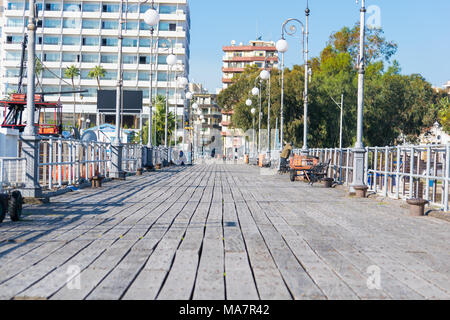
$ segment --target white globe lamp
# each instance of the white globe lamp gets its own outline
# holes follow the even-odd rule
[[[153,9],[148,9],[144,14],[144,22],[149,25],[152,26],[154,26],[158,24],[160,20],[160,16],[158,12],[157,11]]]
[[[252,95],[257,96],[259,93],[259,89],[255,87],[256,88],[253,88],[251,92],[252,92]]]
[[[197,103],[194,103],[192,106],[192,108],[196,110],[197,108],[198,110],[198,106],[199,107]]]
[[[191,100],[193,96],[194,95],[190,92],[187,92],[186,95],[186,99]]]
[[[177,59],[175,55],[171,54],[169,56],[168,54],[166,61],[168,65],[172,66],[176,64],[177,63]]]
[[[254,115],[256,111],[255,107],[254,109],[253,107],[251,110],[252,115]]]
[[[249,106],[253,105],[252,104],[252,100],[251,99],[247,99],[246,101],[246,105]]]
[[[285,39],[281,39],[277,41],[276,46],[277,51],[283,53],[287,52],[289,48],[289,44],[288,43]]]
[[[260,78],[263,80],[268,80],[270,78],[270,74],[269,71],[265,70],[262,70],[260,74]]]

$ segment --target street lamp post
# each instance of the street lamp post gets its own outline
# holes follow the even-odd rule
[[[363,122],[364,100],[364,87],[365,65],[365,17],[366,11],[365,4],[365,0],[362,0],[360,12],[360,51],[358,59],[358,66],[359,70],[358,81],[358,101],[357,124],[357,138],[355,146],[353,150],[354,157],[353,168],[353,182],[352,186],[358,196],[365,197],[368,189],[364,181],[365,172],[364,163],[366,150],[365,150],[363,142]]]
[[[123,77],[122,67],[123,69],[122,60],[122,40],[123,42],[122,30],[124,21],[123,20],[123,0],[121,0],[119,11],[119,17],[118,40],[118,69],[117,78],[116,101],[116,119],[115,138],[111,146],[111,163],[110,178],[117,179],[121,178],[122,172],[122,153],[123,147],[121,143],[121,110],[123,82],[122,75]]]
[[[149,121],[148,136],[148,140],[147,147],[150,149],[153,145],[152,137],[153,113],[153,59],[154,51],[153,53],[154,45],[154,27],[160,22],[160,17],[159,13],[155,10],[154,5],[154,0],[151,3],[151,8],[145,12],[144,17],[144,22],[150,26],[150,75],[149,100]]]
[[[252,149],[252,155],[254,158],[255,152],[255,118],[254,116],[256,112],[256,109],[254,108],[251,109],[252,119],[253,136]]]
[[[39,148],[39,137],[36,133],[36,129],[34,125],[35,119],[35,71],[36,29],[36,19],[35,0],[29,0],[29,15],[27,29],[28,36],[27,75],[28,82],[27,89],[27,122],[22,137],[21,135],[22,147],[22,152],[23,156],[26,160],[26,170],[24,186],[21,190],[24,197],[40,197],[42,194],[42,190],[39,183],[38,174]]]
[[[259,78],[259,75],[255,80],[255,84],[253,90],[252,88],[252,93],[254,96],[258,96],[259,103],[259,107],[258,126],[258,144],[257,149],[258,155],[260,152],[261,132],[261,128],[262,108],[261,89],[261,81],[259,81],[259,87],[260,88],[256,87],[256,82]]]
[[[271,137],[270,139],[271,132],[270,123],[271,103],[271,72],[267,70],[266,71],[267,65],[267,61],[269,57],[269,56],[265,58],[264,64],[264,68],[261,72],[259,77],[263,80],[267,80],[268,82],[268,111],[267,124],[268,148],[267,153],[269,162],[271,159]]]
[[[276,45],[277,51],[282,53],[283,66],[282,69],[282,82],[281,105],[281,142],[284,138],[284,100],[284,53],[288,51],[289,46],[287,41],[285,39],[285,34],[293,36],[297,33],[297,28],[293,24],[288,28],[288,24],[296,22],[302,26],[302,38],[304,62],[305,65],[304,90],[303,96],[304,100],[304,125],[303,140],[302,155],[309,155],[308,142],[308,88],[310,71],[308,58],[309,48],[308,50],[309,36],[309,20],[310,10],[308,4],[305,11],[306,21],[306,27],[299,19],[291,18],[286,20],[282,26],[282,36]]]
[[[170,75],[171,67],[175,65],[177,61],[176,57],[173,53],[172,42],[171,44],[171,53],[168,55],[166,60],[168,69],[167,70],[167,81],[166,96],[166,100],[165,121],[165,139],[164,141],[166,149],[168,146],[168,123],[169,103],[169,95]]]
[[[175,148],[177,147],[177,143],[178,139],[177,135],[178,127],[178,99],[177,94],[178,84],[184,91],[188,83],[188,79],[185,77],[184,76],[176,78],[175,99],[176,103],[175,104],[175,145],[174,143]]]

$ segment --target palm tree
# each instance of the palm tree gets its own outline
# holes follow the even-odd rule
[[[64,74],[66,78],[70,78],[72,83],[72,87],[73,91],[75,91],[74,78],[79,76],[80,74],[80,70],[74,65],[73,65],[68,68],[66,68]],[[75,103],[76,105],[75,97],[75,93],[73,93],[74,104],[73,105],[73,127],[75,127]]]
[[[100,90],[100,78],[106,77],[105,76],[106,71],[101,65],[97,65],[99,66],[96,66],[92,69],[89,71],[88,76],[89,78],[94,79],[94,78],[97,80],[98,90]]]

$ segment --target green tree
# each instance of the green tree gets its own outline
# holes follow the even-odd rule
[[[156,145],[164,145],[165,129],[165,113],[166,101],[165,97],[161,95],[157,95],[155,99],[154,105],[156,106],[156,111],[153,115],[154,120],[156,124],[156,138],[155,136]],[[169,111],[168,116],[168,138],[173,134],[173,130],[175,123],[175,118],[173,113]],[[147,120],[141,132],[142,142],[145,146],[148,142],[148,137],[149,123]],[[168,140],[171,141],[171,139]]]
[[[104,77],[105,77],[106,70],[100,65],[96,66],[88,72],[88,77],[92,79],[96,79],[98,88],[99,91],[101,87],[100,84],[100,79]]]
[[[445,97],[440,100],[439,105],[439,114],[438,112],[440,124],[442,125],[445,132],[450,133],[450,101],[449,97]]]
[[[79,76],[80,74],[80,70],[75,65],[69,66],[71,67],[66,68],[64,73],[65,77],[71,79],[72,87],[73,90],[75,90],[75,87],[74,78]],[[77,94],[73,93],[73,127],[75,127],[76,126],[75,121],[75,111],[76,99],[76,95]]]

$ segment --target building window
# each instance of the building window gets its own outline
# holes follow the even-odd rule
[[[150,30],[150,26],[144,22],[142,20],[140,23],[140,30]]]
[[[44,22],[43,24],[44,28],[60,28],[61,26],[61,19],[45,18]]]
[[[77,54],[69,53],[63,53],[62,56],[62,61],[65,62],[79,62],[80,58],[81,57]]]
[[[48,11],[60,11],[61,9],[61,4],[59,3],[45,3],[45,10]]]
[[[63,21],[63,28],[69,28],[76,29],[80,28],[80,20],[76,18],[64,18]]]
[[[23,39],[23,36],[13,35],[11,36],[7,36],[6,39],[6,43],[11,44],[17,44],[22,43]]]
[[[85,46],[98,46],[99,44],[99,37],[91,37],[87,36],[82,38],[82,45]]]
[[[137,62],[137,56],[135,55],[124,55],[123,58],[123,63],[126,64],[136,64]]]
[[[126,47],[137,47],[138,45],[138,40],[134,38],[124,38],[123,41],[123,46]]]
[[[137,30],[138,28],[138,22],[136,21],[129,21],[125,24],[124,25],[123,29],[126,30]]]
[[[23,18],[8,18],[7,21],[6,26],[9,27],[21,27],[25,26],[26,23],[25,23]]]
[[[100,12],[100,3],[93,3],[83,2],[82,4],[82,8],[83,12]]]
[[[116,54],[102,54],[101,57],[101,63],[117,63],[118,57]]]
[[[52,62],[59,62],[60,60],[60,53],[58,52],[46,52],[48,53],[44,53],[43,57],[43,61]]]
[[[6,69],[6,77],[14,78],[15,77],[19,77],[19,71],[20,73],[19,69]]]
[[[80,45],[80,37],[78,36],[65,36],[64,34],[63,39],[63,45]]]
[[[14,52],[10,51],[7,51],[6,54],[6,60],[9,61],[19,61],[21,57],[21,53],[18,51]]]
[[[176,31],[176,27],[177,27],[176,23],[162,22],[160,22],[159,26],[159,30],[162,31]]]
[[[139,71],[138,76],[138,80],[141,81],[149,81],[150,77],[150,73],[147,71]]]
[[[134,71],[127,71],[123,72],[123,80],[129,81],[133,81],[136,80],[136,72]]]
[[[43,78],[48,79],[55,79],[59,78],[61,73],[61,69],[44,69],[42,75]],[[58,91],[57,89],[56,91]]]
[[[81,12],[81,3],[77,3],[73,2],[71,3],[64,3],[63,6],[63,11]]]
[[[167,78],[167,73],[165,72],[158,72],[157,77],[157,81],[167,81],[168,77]]]
[[[118,42],[118,39],[116,38],[102,38],[102,40],[101,45],[104,46],[117,46]]]
[[[140,38],[139,41],[139,46],[142,47],[146,47],[146,48],[150,47],[150,39],[144,38]]]
[[[100,27],[100,22],[99,20],[89,19],[83,19],[82,24],[82,28],[85,29],[99,29]]]
[[[21,2],[17,1],[15,2],[8,2],[8,7],[7,5],[8,10],[23,10],[24,8],[24,1]]]
[[[102,12],[112,13],[115,12],[119,12],[119,4],[103,4],[102,7]]]
[[[44,35],[43,39],[43,43],[49,45],[59,45],[60,43],[60,37],[58,36]]]
[[[113,80],[117,79],[117,71],[113,71],[109,70],[105,72],[105,77],[104,75],[103,79],[108,80]]]
[[[160,13],[163,14],[175,14],[177,9],[177,6],[171,6],[165,5],[161,5],[160,8]]]
[[[139,58],[139,64],[149,64],[150,62],[150,57],[145,55],[141,55]]]
[[[113,29],[118,29],[118,21],[114,20],[105,20],[103,21],[102,22],[102,29],[109,29],[109,30]]]
[[[94,53],[84,53],[86,54],[82,54],[81,58],[82,62],[91,63],[98,63],[98,54]]]
[[[137,4],[132,4],[128,3],[128,7],[125,3],[123,6],[123,10],[124,14],[125,12],[132,13],[138,13],[139,9],[139,5]]]

